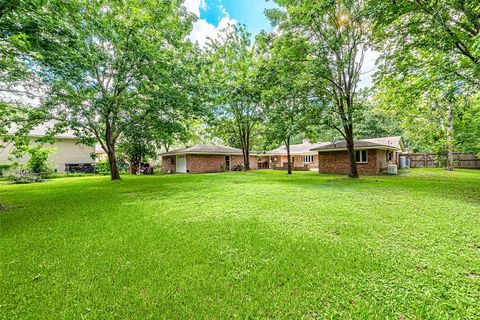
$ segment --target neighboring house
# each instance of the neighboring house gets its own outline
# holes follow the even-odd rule
[[[388,137],[369,139],[354,140],[357,165],[360,174],[378,174],[386,172],[388,164],[399,165],[400,159],[400,155],[404,150],[404,145],[401,136]],[[330,143],[317,147],[310,150],[318,153],[318,168],[320,173],[348,173],[349,169],[349,159],[345,141],[342,141],[334,143]]]
[[[54,166],[57,173],[65,173],[66,164],[93,164],[96,162],[92,159],[91,155],[95,153],[95,147],[77,143],[77,138],[69,132],[60,134],[54,136],[54,144],[45,144],[45,148],[51,148],[55,150],[50,154],[48,162]],[[13,143],[8,143],[5,148],[0,149],[0,163],[12,163],[17,160],[17,159],[12,159],[11,152],[14,147]],[[35,140],[46,135],[49,126],[40,126],[29,132],[27,136],[31,139],[31,144],[35,144]],[[18,159],[18,163],[23,164],[27,163],[29,159],[28,155],[26,155],[19,159]],[[12,134],[14,130],[10,130],[9,133]]]
[[[220,172],[232,170],[244,162],[241,149],[234,148],[226,146],[212,145],[196,145],[188,147],[174,150],[160,154],[162,161],[162,171],[165,173],[197,173]],[[254,153],[250,155],[250,169],[258,169],[258,164],[256,154]]]
[[[301,144],[294,144],[290,145],[290,153],[291,159],[292,169],[297,170],[310,170],[318,168],[318,153],[315,151],[311,151],[311,149],[325,145],[330,144],[327,142],[311,143],[307,140],[305,138]],[[287,169],[288,161],[287,150],[286,146],[282,146],[278,148],[267,152],[265,154],[268,158],[268,168],[275,169]]]

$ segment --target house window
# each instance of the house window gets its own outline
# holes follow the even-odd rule
[[[356,151],[355,152],[356,158],[356,162],[359,163],[367,163],[368,161],[368,151],[366,150],[358,150]]]
[[[385,160],[389,161],[392,161],[393,156],[393,152],[387,152],[386,157],[388,158]]]
[[[313,163],[313,155],[303,155],[302,158],[302,163]]]

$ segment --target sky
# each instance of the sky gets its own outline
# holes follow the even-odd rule
[[[192,33],[190,37],[193,41],[198,42],[202,47],[206,43],[208,38],[216,38],[220,34],[222,30],[230,24],[236,24],[240,23],[245,24],[249,32],[254,36],[263,30],[271,31],[272,27],[264,14],[264,10],[275,7],[274,1],[256,0],[185,0],[185,5],[188,10],[200,17],[194,24]]]
[[[192,41],[197,42],[203,47],[206,43],[208,38],[216,38],[221,34],[222,30],[230,24],[235,24],[240,23],[245,24],[248,30],[252,34],[252,38],[262,30],[271,31],[272,27],[264,14],[265,9],[273,8],[276,6],[272,0],[268,1],[264,0],[185,0],[185,7],[191,12],[197,15],[199,18],[194,24],[190,37]],[[376,69],[375,62],[379,54],[372,51],[368,51],[365,57],[360,80],[359,87],[362,88],[372,85],[372,76]]]

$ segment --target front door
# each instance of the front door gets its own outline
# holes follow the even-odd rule
[[[225,156],[225,169],[226,171],[230,171],[230,156]]]
[[[185,155],[177,155],[176,158],[176,173],[185,173],[187,172],[186,157]]]

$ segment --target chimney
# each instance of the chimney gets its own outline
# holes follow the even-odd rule
[[[309,140],[305,138],[302,140],[303,145],[304,144],[309,144]]]

